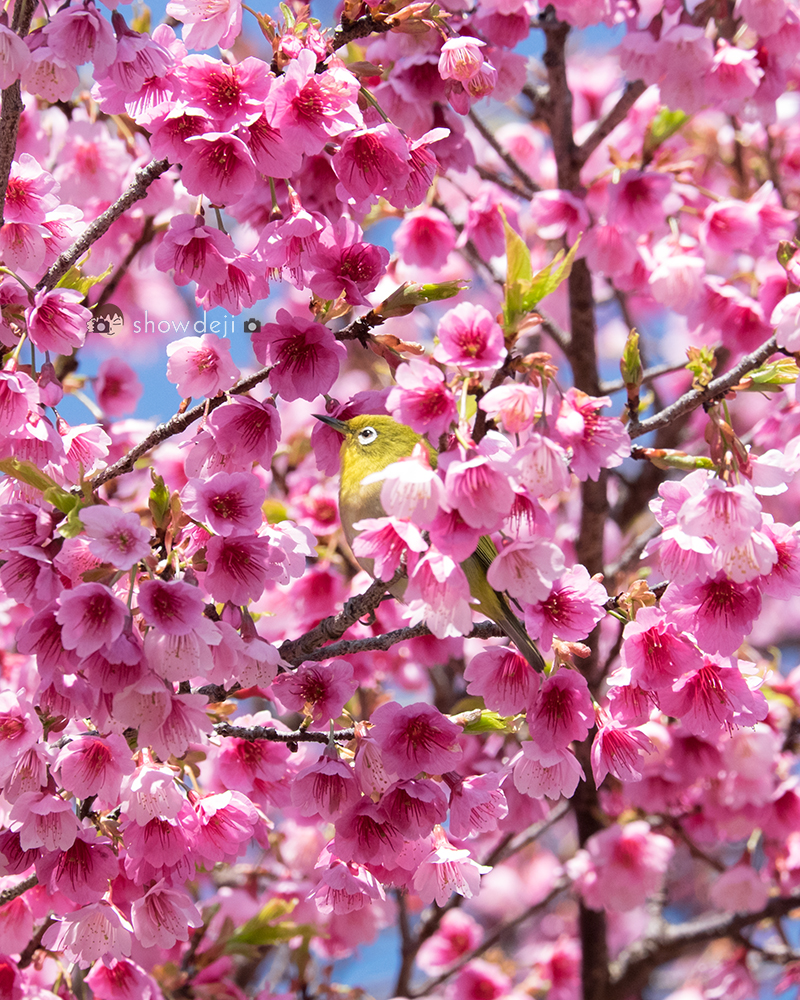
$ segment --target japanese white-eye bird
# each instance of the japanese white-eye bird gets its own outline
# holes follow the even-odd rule
[[[412,454],[415,445],[421,443],[427,448],[431,465],[436,468],[437,454],[423,436],[386,415],[360,415],[347,420],[340,420],[324,415],[314,414],[317,418],[341,434],[339,512],[346,539],[350,547],[359,533],[352,525],[363,519],[387,516],[381,501],[381,481],[363,483],[364,478]],[[474,608],[500,626],[535,670],[543,671],[546,665],[540,653],[511,608],[505,595],[493,589],[487,578],[487,571],[498,551],[489,536],[482,536],[474,553],[461,563],[469,584]],[[361,564],[371,573],[371,560],[361,560]]]

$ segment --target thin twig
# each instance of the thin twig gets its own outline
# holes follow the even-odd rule
[[[677,418],[722,395],[738,384],[746,373],[760,366],[774,353],[778,350],[774,334],[755,351],[743,357],[733,369],[710,382],[704,390],[691,390],[685,394],[672,404],[653,416],[631,427],[629,431],[631,438],[635,438],[667,425]]]
[[[399,568],[390,581],[374,580],[366,592],[348,600],[339,614],[325,618],[314,628],[298,639],[285,642],[279,647],[282,658],[291,663],[303,662],[308,655],[313,653],[324,643],[340,639],[347,629],[364,616],[371,614],[379,605],[385,593],[405,575],[405,569]]]
[[[543,910],[559,895],[569,886],[571,880],[564,878],[559,880],[547,896],[539,902],[529,907],[518,916],[502,924],[490,935],[483,940],[479,946],[463,956],[446,972],[431,980],[420,989],[411,992],[407,995],[412,999],[427,995],[458,972],[469,962],[483,954],[495,945],[504,935],[529,919],[537,913]]]
[[[215,735],[253,741],[263,740],[288,744],[296,744],[302,742],[308,742],[327,743],[332,735],[328,732],[303,730],[285,731],[263,726],[244,727],[236,726],[226,722],[214,724]],[[355,738],[355,731],[353,727],[333,732],[333,740],[347,742]]]
[[[414,626],[409,626],[391,631],[377,636],[372,636],[354,640],[344,640],[306,652],[301,656],[288,655],[283,652],[285,647],[281,647],[281,656],[290,666],[309,661],[317,661],[369,651],[386,651],[397,643],[432,634],[427,626],[421,623]],[[505,634],[501,627],[491,621],[476,623],[466,638],[502,638]]]
[[[743,929],[766,919],[773,920],[800,907],[800,891],[786,897],[772,897],[762,909],[749,913],[707,915],[678,925],[667,925],[659,936],[638,941],[625,950],[611,965],[611,980],[609,985],[608,1000],[621,1000],[636,994],[645,987],[653,970],[664,964],[711,941],[736,935]]]
[[[27,891],[37,885],[39,880],[35,873],[18,884],[5,890],[0,893],[0,906],[22,895]]]
[[[136,172],[133,182],[114,203],[92,222],[70,248],[63,252],[36,285],[37,289],[52,289],[63,275],[67,272],[131,205],[146,196],[150,185],[159,177],[169,169],[171,165],[167,159],[151,161],[147,166]]]
[[[508,167],[511,172],[522,181],[526,188],[525,196],[529,197],[542,189],[519,164],[511,154],[501,146],[495,135],[491,132],[471,109],[468,113],[468,117],[483,138]]]
[[[628,83],[625,90],[616,103],[603,118],[599,120],[590,134],[576,150],[576,161],[582,167],[590,156],[617,126],[622,123],[633,106],[646,89],[646,85],[641,79]]]
[[[177,414],[165,423],[159,425],[142,441],[123,456],[92,479],[92,487],[95,489],[117,477],[132,471],[138,459],[169,438],[180,433],[205,414],[211,412],[227,401],[229,395],[241,394],[247,392],[266,379],[271,371],[271,367],[266,367],[242,379],[230,389],[228,394],[222,394],[198,404],[181,414]]]

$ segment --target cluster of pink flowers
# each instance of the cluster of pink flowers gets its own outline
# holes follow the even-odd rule
[[[788,354],[800,348],[800,267],[793,239],[799,210],[800,132],[784,105],[799,81],[800,11],[791,0],[737,0],[724,31],[704,4],[559,0],[538,15],[552,36],[553,14],[571,26],[626,24],[616,63],[569,67],[575,134],[591,146],[567,188],[555,146],[531,120],[503,124],[490,139],[474,108],[483,97],[523,100],[525,57],[514,50],[535,24],[526,0],[485,0],[471,9],[369,4],[369,24],[387,27],[346,48],[304,14],[280,24],[258,15],[271,57],[237,56],[244,5],[170,0],[167,13],[183,26],[134,31],[121,11],[74,0],[22,37],[0,22],[0,87],[21,86],[25,101],[0,229],[0,775],[0,987],[14,1000],[66,995],[65,969],[75,964],[98,1000],[160,1000],[163,988],[243,1000],[234,958],[281,940],[328,961],[347,956],[395,920],[397,893],[409,912],[460,897],[419,949],[418,966],[433,976],[459,969],[443,997],[575,997],[580,967],[574,913],[548,910],[519,944],[517,972],[474,955],[513,895],[523,912],[564,891],[606,916],[617,949],[638,939],[647,903],[670,888],[670,872],[719,842],[748,844],[702,894],[718,911],[755,911],[800,887],[800,803],[789,736],[800,709],[798,671],[782,679],[760,650],[786,638],[800,592],[800,544],[795,518],[800,466],[800,410],[788,361],[761,375],[772,404],[741,403],[755,364],[707,403],[708,421],[686,418],[685,451],[633,448],[649,382],[629,381],[626,420],[594,371],[595,351],[573,343],[580,320],[567,281],[554,278],[553,243],[574,248],[573,273],[603,306],[664,330],[663,350],[689,347],[696,377],[701,347],[722,342],[732,365],[767,341]],[[181,400],[204,400],[203,417],[179,436],[169,425],[152,433],[146,463],[135,448],[153,427],[127,419],[143,389],[127,361],[109,357],[91,380],[60,361],[97,341],[93,309],[109,286],[128,318],[187,314],[177,287],[191,286],[197,306],[238,315],[272,305],[249,339],[260,371],[249,384],[234,340],[188,328],[166,347],[166,374]],[[388,414],[431,442],[366,477],[386,515],[359,520],[352,554],[386,580],[406,570],[405,604],[383,603],[345,636],[368,641],[398,629],[398,641],[339,647],[293,643],[368,586],[342,549],[335,496],[341,437],[309,416],[324,410],[335,418]],[[503,640],[472,639],[476,607],[464,563],[488,535],[497,552],[486,574],[545,654],[544,673]],[[169,164],[58,285],[45,272],[133,184],[137,169],[162,158]],[[659,480],[648,537],[627,550],[637,457],[689,473]],[[584,781],[606,817],[567,857],[569,819],[552,818]],[[562,836],[512,858],[505,848],[541,820]],[[623,76],[642,92],[605,141],[603,117],[615,107]],[[359,340],[388,364],[379,390],[352,361]],[[93,385],[92,423],[69,423],[58,408]],[[609,501],[613,506],[592,572],[580,561]],[[690,387],[687,373],[665,372],[654,398],[672,400]],[[371,240],[371,223],[398,218],[393,255]],[[602,321],[600,360],[620,355],[619,327]],[[92,90],[66,114],[85,63],[93,64]],[[550,96],[524,91],[555,130]],[[748,188],[746,157],[761,143],[766,152]],[[763,860],[752,865],[750,840],[760,829]],[[735,191],[726,180],[727,158],[741,167]],[[277,997],[279,971],[255,995]],[[576,527],[579,496],[595,518]],[[699,155],[730,142],[731,156]],[[633,580],[640,554],[651,576]]]

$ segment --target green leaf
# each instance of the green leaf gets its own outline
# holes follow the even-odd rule
[[[620,369],[624,385],[638,388],[641,384],[643,375],[639,347],[639,335],[635,330],[631,330],[627,339],[620,362]]]
[[[642,165],[644,166],[650,162],[661,144],[677,132],[690,117],[681,110],[671,110],[663,106],[648,125],[645,134],[642,155]]]
[[[748,390],[753,391],[759,391],[770,390],[777,391],[777,387],[788,384],[793,384],[797,381],[800,371],[797,364],[793,358],[784,358],[765,364],[743,376],[743,382],[750,380],[754,383]]]
[[[516,332],[519,322],[527,316],[543,298],[552,293],[569,275],[581,237],[566,254],[561,250],[545,268],[534,274],[529,249],[523,239],[509,224],[501,206],[506,245],[507,267],[503,313],[506,336]]]
[[[107,278],[113,269],[113,265],[110,265],[102,274],[94,276],[84,274],[79,267],[72,267],[59,281],[56,287],[74,289],[86,295],[93,286],[101,282]]]
[[[557,289],[561,283],[569,277],[582,234],[580,234],[565,256],[563,251],[559,251],[555,258],[543,269],[536,274],[524,300],[524,308],[526,313],[532,311],[538,302]]]
[[[15,479],[26,484],[43,493],[47,490],[55,489],[65,493],[54,480],[41,471],[29,461],[15,458],[8,458],[0,461],[0,471],[5,473]]]
[[[59,533],[65,538],[69,538],[76,537],[84,530],[84,526],[80,518],[79,514],[81,507],[78,503],[67,513],[66,519],[59,524],[58,529]]]
[[[148,504],[156,529],[162,532],[170,521],[170,493],[165,484],[163,477],[157,474],[151,468],[151,477],[154,484],[149,495]]]
[[[301,934],[310,932],[310,928],[299,925],[292,921],[282,919],[296,908],[297,900],[287,900],[274,898],[267,903],[258,914],[249,920],[231,936],[227,950],[239,951],[247,947],[269,945],[280,941],[284,941]]]
[[[494,711],[483,709],[476,713],[470,713],[471,717],[463,726],[464,735],[476,735],[493,732],[515,733],[518,729],[514,722],[514,717],[504,717]]]

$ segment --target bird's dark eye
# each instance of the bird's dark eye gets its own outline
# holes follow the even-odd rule
[[[367,426],[357,433],[357,441],[362,445],[368,445],[375,441],[379,433],[371,426]]]

